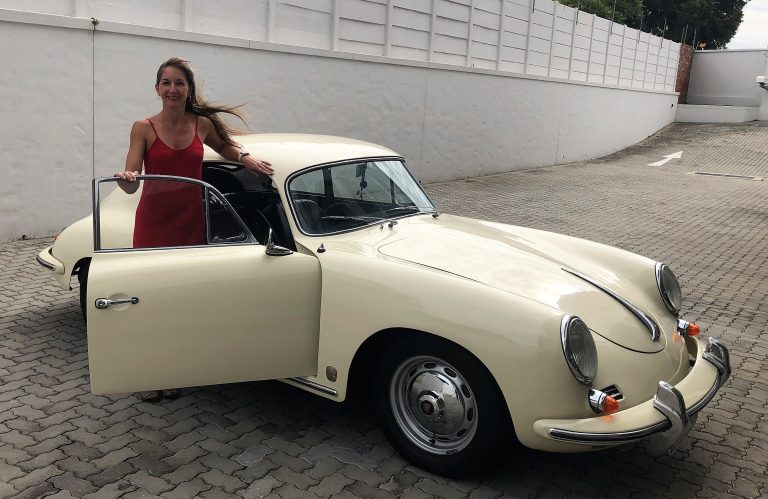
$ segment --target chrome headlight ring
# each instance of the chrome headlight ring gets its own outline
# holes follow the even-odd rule
[[[561,322],[561,341],[566,363],[577,381],[585,385],[591,385],[597,373],[598,362],[596,346],[590,330],[587,326],[579,317],[571,315],[565,315]]]
[[[670,267],[663,263],[657,262],[655,267],[656,283],[662,299],[666,307],[673,315],[677,316],[682,306],[682,292],[678,279]]]

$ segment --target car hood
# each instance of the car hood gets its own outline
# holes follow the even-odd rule
[[[624,290],[633,284],[624,282],[618,287],[594,277],[595,274],[606,275],[605,269],[586,268],[582,261],[576,260],[582,268],[567,259],[567,249],[553,254],[527,238],[515,235],[509,226],[504,230],[482,222],[464,219],[461,223],[444,225],[424,233],[411,234],[405,238],[379,246],[379,252],[384,255],[461,276],[544,304],[559,310],[564,314],[578,315],[597,334],[612,342],[636,351],[649,353],[661,351],[666,343],[664,335],[656,342],[652,341],[648,328],[632,313],[614,298],[593,284],[564,270],[576,270],[609,289],[617,287]]]

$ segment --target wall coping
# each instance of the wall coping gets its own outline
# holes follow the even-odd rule
[[[679,92],[648,89],[574,80],[545,76],[533,75],[497,70],[453,65],[440,63],[391,58],[387,57],[290,45],[201,33],[191,32],[108,21],[97,21],[96,25],[91,18],[82,18],[4,9],[0,9],[0,22],[6,22],[27,24],[138,36],[234,47],[257,50],[355,61],[476,74],[483,74],[501,77],[571,84],[590,87],[607,88],[625,91],[677,96]]]
[[[758,47],[753,49],[723,49],[701,50],[694,50],[694,54],[698,54],[705,55],[726,53],[735,52],[768,52],[768,48],[759,49]]]

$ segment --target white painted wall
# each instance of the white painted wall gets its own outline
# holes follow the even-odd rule
[[[694,51],[687,101],[688,104],[698,104],[730,106],[759,107],[765,91],[759,88],[755,82],[755,76],[768,74],[768,50],[719,50],[715,51]]]
[[[163,0],[0,0],[0,8],[100,20],[307,47],[521,73],[650,89],[674,91],[680,44],[675,43],[548,0]]]
[[[0,76],[0,104],[11,119],[0,120],[0,175],[0,240],[50,235],[90,211],[90,177],[110,174],[123,168],[131,123],[160,111],[153,87],[157,65],[172,55],[188,58],[195,65],[201,90],[209,100],[244,104],[251,128],[257,131],[289,131],[343,135],[384,144],[402,153],[417,176],[427,182],[575,161],[611,153],[646,137],[674,120],[676,93],[636,89],[484,69],[286,46],[256,41],[105,22],[94,31],[89,20],[0,10],[0,58],[5,64]]]

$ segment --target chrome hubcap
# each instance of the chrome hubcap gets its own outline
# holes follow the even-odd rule
[[[447,455],[457,452],[467,446],[474,436],[477,425],[477,409],[471,388],[459,371],[440,359],[424,356],[406,359],[395,369],[390,386],[390,400],[394,416],[399,426],[408,439],[422,450],[435,454]]]

